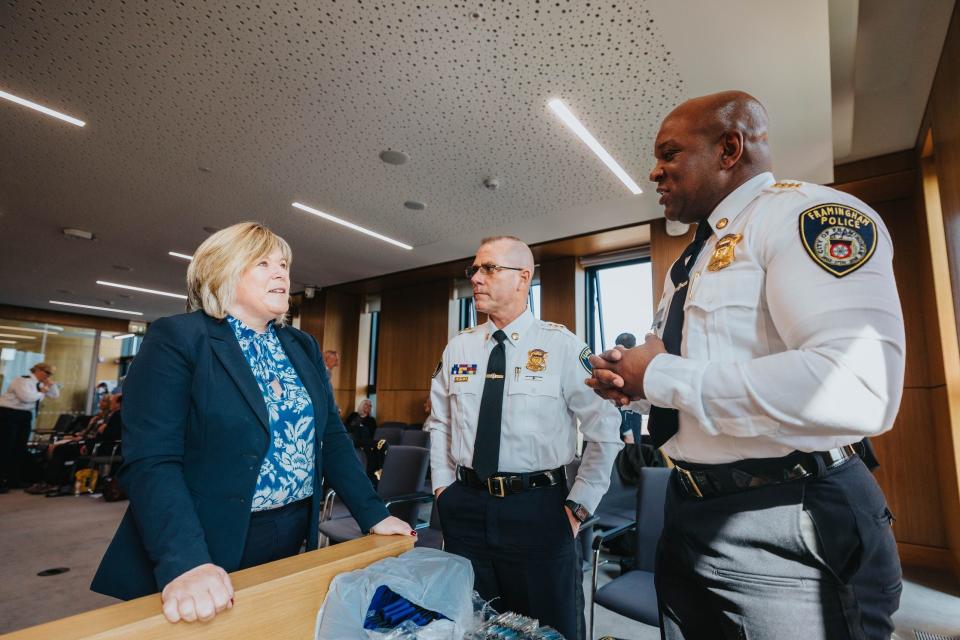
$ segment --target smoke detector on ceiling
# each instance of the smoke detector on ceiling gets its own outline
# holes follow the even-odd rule
[[[79,239],[89,241],[95,241],[97,239],[94,233],[86,230],[71,228],[62,228],[61,230],[64,236],[74,239]]]
[[[316,291],[316,287],[311,285],[306,285],[304,288],[304,297],[307,299],[313,299],[315,295]]]
[[[405,164],[409,158],[405,153],[398,151],[389,149],[380,153],[379,156],[382,161],[388,164],[397,165]]]
[[[497,190],[500,186],[500,182],[498,178],[492,177],[488,177],[483,180],[483,186],[487,189],[493,191]]]

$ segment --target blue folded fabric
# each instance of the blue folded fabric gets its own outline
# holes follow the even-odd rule
[[[381,585],[375,592],[365,616],[363,628],[370,630],[384,630],[393,629],[408,620],[419,626],[425,626],[436,619],[450,619],[440,613],[426,609],[410,601],[396,593],[385,585]]]

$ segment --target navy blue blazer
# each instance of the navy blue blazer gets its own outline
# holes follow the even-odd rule
[[[270,437],[269,420],[262,394],[230,325],[198,311],[157,320],[151,326],[123,384],[123,464],[118,473],[119,482],[131,502],[90,586],[95,591],[125,600],[161,591],[170,580],[199,565],[210,562],[232,572],[239,566],[249,525],[251,502]],[[277,327],[277,336],[311,398],[316,418],[315,474],[307,550],[317,549],[322,479],[326,479],[365,531],[389,515],[362,469],[340,419],[316,339],[290,326]]]

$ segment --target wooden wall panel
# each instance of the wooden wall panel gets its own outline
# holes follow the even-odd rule
[[[938,465],[931,460],[931,443],[935,442],[934,401],[937,390],[926,388],[906,388],[899,412],[892,430],[872,440],[881,464],[876,473],[876,478],[883,489],[891,509],[897,519],[893,526],[896,539],[900,542],[931,547],[946,548],[945,526],[942,514]]]
[[[450,282],[442,281],[382,292],[381,302],[377,386],[377,422],[392,420],[411,423],[423,422],[422,404],[428,395],[432,374],[447,342],[447,317],[449,310]]]
[[[933,314],[940,323],[940,340],[942,347],[944,386],[936,388],[934,410],[936,458],[941,488],[943,516],[955,574],[960,580],[960,451],[960,381],[956,363],[956,340],[960,315],[960,118],[956,117],[960,109],[960,3],[956,3],[954,9],[928,102],[916,149],[916,157],[922,157],[928,132],[932,138],[932,160],[921,161],[925,171],[936,176],[935,194],[926,194],[928,203],[938,200],[940,215],[930,223],[931,232],[935,232],[935,240],[946,239],[946,261],[937,254],[938,247],[934,246],[936,277],[938,291],[933,298],[953,307],[953,327],[943,321],[946,317],[942,310]],[[937,227],[942,219],[942,235]],[[934,365],[931,373],[939,373]]]
[[[325,292],[325,306],[323,336],[320,342],[323,350],[337,350],[340,355],[340,365],[333,370],[331,381],[337,402],[342,414],[347,415],[353,411],[358,390],[356,382],[358,347],[359,320],[362,309],[361,295],[331,290]]]
[[[540,262],[541,306],[541,319],[565,325],[571,332],[576,332],[577,307],[576,300],[577,258],[573,256]]]
[[[960,120],[957,116],[960,111],[960,2],[955,8],[929,98],[926,121],[932,128],[936,166],[939,181],[941,206],[943,213],[951,270],[955,277],[960,271]],[[955,314],[960,321],[960,289],[956,276],[953,281]]]
[[[653,304],[658,305],[663,292],[663,285],[669,269],[686,247],[693,239],[696,227],[692,226],[686,235],[677,237],[669,236],[665,231],[665,219],[657,219],[650,224],[650,245],[651,267],[653,283]]]
[[[359,323],[359,319],[363,304],[361,295],[356,293],[327,289],[321,291],[312,299],[302,299],[299,304],[300,329],[315,337],[323,350],[337,350],[340,355],[340,366],[334,369],[331,381],[336,401],[343,415],[348,415],[354,408],[358,391],[356,383]]]

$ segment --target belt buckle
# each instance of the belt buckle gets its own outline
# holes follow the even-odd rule
[[[493,497],[504,498],[506,494],[504,478],[503,476],[490,476],[487,480],[487,485],[488,491]],[[494,483],[495,480],[497,484]],[[498,494],[497,488],[499,490]]]
[[[675,465],[681,475],[681,477],[685,482],[693,491],[698,498],[702,498],[703,495],[691,472],[685,468]]]

